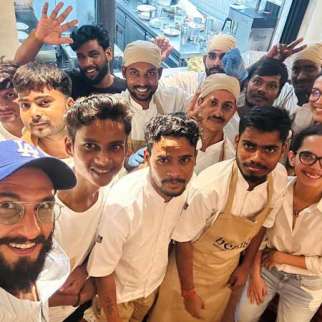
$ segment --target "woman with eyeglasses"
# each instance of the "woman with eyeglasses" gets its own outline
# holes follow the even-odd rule
[[[321,238],[322,228],[322,124],[317,124],[303,130],[294,137],[288,157],[296,175],[295,177],[289,177],[289,183],[282,206],[276,216],[274,226],[267,230],[266,247],[257,254],[255,262],[250,272],[250,276],[245,288],[236,313],[236,322],[257,322],[266,308],[275,295],[279,293],[279,301],[276,322],[309,322],[322,302],[322,242]]]
[[[302,107],[298,109],[295,115],[293,122],[292,129],[294,133],[299,133],[303,129],[313,124],[318,123],[322,123],[322,73],[316,79],[313,86],[310,97],[309,98],[309,102]]]

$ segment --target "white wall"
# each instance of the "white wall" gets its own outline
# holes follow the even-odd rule
[[[0,57],[4,55],[6,59],[13,59],[16,50],[19,44],[17,38],[16,22],[14,8],[14,0],[1,0],[0,21]]]
[[[311,43],[315,42],[322,41],[322,0],[310,0],[310,2],[305,14],[299,33],[299,37],[304,37],[305,42],[307,43]]]

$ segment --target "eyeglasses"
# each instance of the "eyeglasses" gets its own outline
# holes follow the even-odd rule
[[[313,88],[310,96],[310,100],[313,102],[315,102],[319,100],[321,96],[321,94],[322,94],[320,90],[315,88],[314,90]]]
[[[26,210],[26,205],[33,205],[33,203],[29,202],[4,201],[0,203],[0,224],[9,225],[13,225],[18,223],[22,219],[25,214]],[[54,222],[54,220],[58,218],[61,212],[62,206],[58,204],[54,201],[45,201],[37,204],[34,208],[35,213],[37,219],[39,223],[46,224]]]
[[[308,151],[303,151],[299,153],[299,158],[300,162],[304,165],[313,166],[318,160],[321,168],[322,168],[322,157],[319,157],[313,153]]]

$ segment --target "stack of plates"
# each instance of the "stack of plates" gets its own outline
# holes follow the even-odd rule
[[[168,27],[164,29],[162,29],[162,31],[164,34],[165,35],[171,37],[179,36],[180,35],[180,31],[177,29],[173,27]]]

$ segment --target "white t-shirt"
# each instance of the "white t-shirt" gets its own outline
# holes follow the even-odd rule
[[[232,167],[235,160],[233,159],[221,162],[209,167],[200,173],[198,177],[192,182],[192,186],[189,191],[188,202],[188,207],[184,209],[173,235],[173,239],[180,242],[184,242],[194,240],[199,237],[206,227],[214,223],[219,214],[223,211],[228,198],[229,186],[232,171]],[[249,185],[239,170],[236,191],[232,207],[232,215],[249,217],[254,215],[264,207],[267,201],[267,181],[257,186],[253,190],[248,191]],[[287,174],[285,168],[279,163],[276,168],[272,171],[273,181],[273,193],[271,202],[273,209],[262,225],[267,228],[271,227],[274,223],[277,210],[281,207],[282,199],[286,189],[287,183]]]
[[[305,256],[305,262],[308,269],[304,269],[284,264],[276,266],[278,269],[288,273],[308,275],[322,275],[322,242],[320,238],[322,230],[322,200],[302,210],[299,214],[293,230],[293,193],[294,185],[296,181],[296,177],[290,177],[287,192],[283,201],[283,205],[277,214],[274,226],[267,231],[268,246],[271,248],[294,255]]]
[[[44,267],[37,280],[36,283],[37,292],[40,300],[38,301],[22,300],[17,298],[4,290],[5,289],[0,288],[0,321],[7,322],[45,322],[49,321],[48,314],[48,298],[52,295],[62,286],[69,274],[69,263],[68,259],[63,251],[57,243],[58,242],[53,241],[53,247],[46,258]]]
[[[9,140],[18,140],[16,139],[20,140],[21,139],[17,137],[12,134],[6,129],[4,127],[0,121],[0,141]]]
[[[154,116],[158,115],[157,107],[158,101],[162,107],[164,114],[179,112],[185,112],[187,104],[189,100],[189,96],[183,91],[177,88],[167,87],[169,88],[158,88],[153,96],[148,109],[143,109],[141,105],[136,102],[131,96],[128,90],[125,91],[119,94],[114,94],[115,97],[120,98],[127,102],[130,110],[132,114],[132,118],[131,125],[132,123],[131,136],[132,140],[144,140],[144,132],[147,122]]]
[[[168,249],[171,238],[186,198],[185,193],[166,202],[154,189],[150,182],[149,167],[136,171],[122,178],[112,189],[99,228],[99,234],[88,263],[88,271],[90,276],[99,277],[107,276],[114,272],[116,282],[117,302],[121,303],[148,296],[160,285],[165,275],[168,262]]]
[[[224,136],[224,139],[210,146],[204,151],[200,150],[203,145],[200,139],[197,144],[198,155],[197,153],[196,165],[194,169],[196,174],[198,174],[205,169],[212,165],[221,161],[230,159],[235,156],[235,150],[234,146],[227,137]],[[223,156],[223,160],[219,159]]]
[[[68,256],[70,261],[71,271],[83,264],[91,250],[95,242],[96,235],[99,221],[103,212],[110,186],[108,186],[101,189],[99,193],[98,199],[92,207],[83,212],[76,212],[69,208],[57,197],[56,199],[58,204],[62,205],[62,211],[56,223],[54,235],[56,240],[58,241]],[[72,306],[58,306],[56,307],[51,307],[49,311],[50,322],[62,321],[72,313],[76,308]]]

